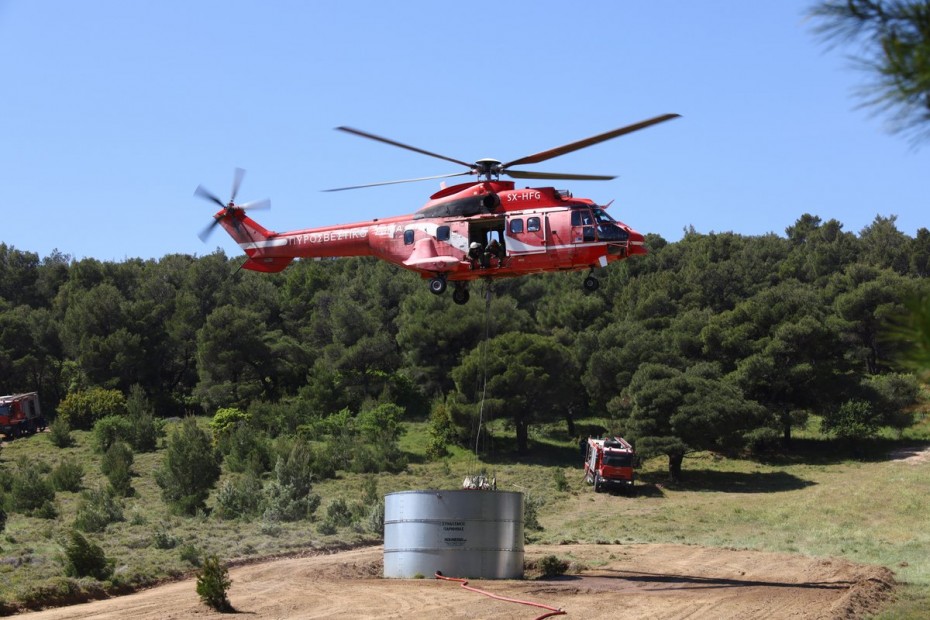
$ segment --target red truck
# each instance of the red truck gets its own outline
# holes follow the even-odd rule
[[[37,432],[45,429],[47,425],[45,419],[42,415],[38,395],[34,392],[29,393],[0,396],[0,434],[4,435],[9,439]]]
[[[612,487],[632,491],[635,477],[634,469],[636,460],[635,451],[632,445],[621,437],[612,437],[603,439],[588,438],[586,448],[585,467],[585,481],[593,485],[596,493],[608,487]]]

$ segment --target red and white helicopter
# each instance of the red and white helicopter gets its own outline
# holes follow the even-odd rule
[[[666,114],[579,141],[504,163],[493,159],[482,159],[471,164],[347,127],[336,129],[464,166],[464,172],[325,190],[335,191],[475,174],[478,180],[444,188],[432,195],[427,203],[413,214],[348,224],[283,232],[267,230],[245,214],[247,210],[271,207],[268,199],[239,205],[234,202],[245,171],[236,169],[230,200],[225,203],[200,185],[194,193],[222,207],[200,235],[203,241],[218,224],[226,230],[248,256],[243,268],[263,272],[280,272],[296,258],[324,258],[358,256],[374,256],[416,272],[429,282],[431,293],[444,294],[450,281],[454,286],[453,300],[460,305],[469,300],[468,283],[474,280],[514,277],[549,271],[590,270],[583,282],[585,290],[594,291],[600,286],[592,270],[646,251],[642,234],[607,214],[605,206],[552,187],[516,188],[514,182],[499,180],[502,175],[517,179],[610,180],[614,176],[536,172],[510,169],[518,165],[535,164],[678,117],[674,114]]]

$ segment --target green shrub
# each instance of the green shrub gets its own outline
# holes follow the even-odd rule
[[[312,493],[302,495],[296,492],[294,487],[282,485],[279,481],[272,481],[266,492],[263,517],[266,521],[275,522],[292,522],[311,518],[320,504],[320,496]]]
[[[304,440],[296,440],[286,455],[279,456],[275,468],[275,478],[267,489],[264,517],[266,521],[295,521],[310,518],[320,504],[320,497],[312,492],[312,485],[316,463],[315,453]]]
[[[188,543],[181,547],[179,551],[180,559],[196,567],[201,566],[201,556],[200,552],[195,545]]]
[[[163,522],[156,526],[153,533],[153,544],[158,549],[171,549],[177,546],[180,542],[178,538],[171,533],[168,524]]]
[[[162,462],[155,474],[156,482],[161,489],[164,501],[177,513],[192,515],[203,509],[210,490],[219,478],[220,470],[219,460],[215,452],[209,435],[198,427],[195,418],[186,418],[171,432]]]
[[[223,438],[233,433],[237,429],[243,426],[248,426],[251,416],[247,413],[235,407],[218,409],[209,423],[210,428],[217,443]]]
[[[345,500],[341,498],[336,498],[327,508],[326,518],[338,527],[343,527],[351,525],[353,521],[353,514]]]
[[[72,446],[74,442],[71,433],[71,428],[66,417],[58,415],[49,426],[49,431],[48,436],[53,445],[63,449]]]
[[[544,503],[542,499],[527,493],[524,500],[524,529],[525,533],[542,530],[542,526],[539,522],[538,517],[539,509]]]
[[[41,473],[41,467],[37,464],[31,466],[24,462],[19,464],[13,478],[10,492],[12,507],[17,512],[34,515],[43,518],[54,518],[57,514],[57,510],[54,516],[48,517],[51,512],[50,507],[54,508],[55,490],[51,481]]]
[[[225,612],[230,612],[234,610],[227,597],[227,591],[231,584],[228,574],[228,570],[221,564],[217,556],[213,555],[204,559],[202,569],[198,572],[196,591],[203,603],[216,611]]]
[[[857,400],[851,400],[844,403],[837,409],[828,410],[824,415],[821,422],[822,431],[842,439],[849,440],[864,439],[875,435],[880,425],[880,414],[874,410],[871,404],[865,401]]]
[[[570,487],[563,468],[559,467],[553,471],[553,479],[557,491],[564,492],[568,491]]]
[[[385,505],[383,500],[379,500],[371,505],[365,523],[365,528],[370,532],[384,538]]]
[[[565,561],[560,559],[554,555],[549,555],[540,559],[537,566],[543,577],[551,577],[561,575],[567,571],[569,564]]]
[[[88,540],[76,530],[72,530],[70,534],[70,540],[65,549],[65,555],[66,559],[65,568],[66,575],[72,577],[92,577],[100,581],[108,580],[113,572],[113,562],[106,557],[102,548],[94,543]]]
[[[77,530],[85,532],[103,532],[110,523],[122,521],[124,517],[121,503],[102,487],[98,487],[83,492],[75,515],[74,526]]]
[[[889,426],[897,430],[903,430],[913,424],[913,414],[909,408],[919,400],[920,387],[916,378],[909,374],[889,373],[868,377],[864,382],[866,389],[871,393],[869,399],[880,418],[883,425]]]
[[[219,487],[216,498],[217,508],[217,516],[223,519],[251,518],[258,515],[261,507],[262,489],[262,482],[257,476],[249,474],[225,480]]]
[[[163,426],[160,421],[155,419],[153,408],[146,397],[143,389],[138,385],[133,385],[130,389],[126,404],[127,415],[132,425],[132,432],[129,442],[137,452],[151,452],[156,450],[159,437],[163,434]]]
[[[118,442],[123,442],[128,444],[132,439],[134,431],[132,422],[124,416],[107,416],[96,421],[93,427],[93,442],[95,451],[102,454],[106,453],[112,445]]]
[[[131,484],[131,468],[134,460],[134,456],[131,447],[122,441],[118,441],[110,446],[101,460],[101,470],[107,478],[114,493],[122,497],[126,497],[132,494],[133,490]]]
[[[56,490],[61,491],[77,492],[81,489],[84,473],[84,467],[79,463],[69,458],[63,458],[52,471],[50,475],[50,480]]]
[[[247,471],[259,476],[272,468],[274,461],[270,444],[265,432],[243,424],[220,436],[217,444],[219,449],[225,456],[225,463],[229,471],[242,473]]]
[[[67,395],[58,406],[58,416],[66,420],[72,429],[78,429],[87,430],[91,429],[96,421],[105,417],[125,414],[126,400],[122,393],[117,390],[108,390],[100,388],[91,388],[91,389],[73,392]]]

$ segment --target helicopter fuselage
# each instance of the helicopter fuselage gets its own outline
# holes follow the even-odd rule
[[[505,278],[543,272],[591,269],[638,254],[646,254],[642,234],[608,216],[604,207],[552,187],[516,188],[512,181],[484,181],[456,185],[439,191],[415,214],[361,222],[277,233],[264,229],[242,211],[220,211],[215,216],[249,257],[243,268],[266,272],[282,271],[294,258],[313,259],[370,255],[416,272],[430,281],[430,289],[437,294],[444,292],[447,282],[456,282],[456,302],[467,299],[466,282],[482,278]],[[590,276],[585,282],[586,289],[597,289],[597,281]]]

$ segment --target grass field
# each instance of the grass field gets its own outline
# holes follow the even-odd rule
[[[531,542],[549,543],[576,542],[628,543],[669,542],[786,552],[821,557],[837,557],[892,568],[902,585],[897,599],[879,618],[923,618],[930,607],[930,459],[920,463],[889,459],[889,454],[904,447],[930,447],[930,425],[925,420],[900,438],[880,438],[854,451],[821,438],[814,430],[798,432],[793,453],[760,461],[725,458],[704,452],[685,458],[683,484],[667,486],[663,458],[644,462],[636,495],[595,494],[582,480],[578,444],[566,438],[560,424],[533,429],[531,454],[523,458],[507,452],[479,461],[468,450],[456,449],[442,462],[425,463],[426,432],[423,423],[411,423],[401,443],[411,462],[405,473],[376,475],[379,494],[412,489],[457,488],[465,474],[485,471],[496,476],[499,489],[522,491],[536,508],[541,529],[529,532]],[[319,533],[317,523],[275,524],[220,520],[213,516],[182,518],[169,515],[151,475],[162,454],[137,454],[133,466],[135,495],[124,501],[124,520],[110,525],[104,533],[90,535],[116,563],[112,589],[127,589],[192,572],[199,557],[214,553],[227,560],[243,560],[299,552],[307,548],[374,540],[372,534],[357,524],[325,537]],[[74,600],[101,588],[98,584],[62,578],[63,545],[79,502],[79,493],[59,492],[56,497],[59,516],[51,520],[11,513],[0,539],[0,598],[7,609],[41,600]],[[64,455],[83,464],[85,489],[105,482],[99,471],[99,457],[90,449],[90,434],[75,432],[76,446],[62,450],[53,446],[45,434],[7,444],[0,454],[3,470],[12,470],[19,459],[54,466]],[[314,490],[324,498],[317,515],[338,498],[351,503],[363,500],[365,475],[340,474],[340,478],[319,482]],[[560,470],[568,485],[557,483]],[[495,435],[506,436],[506,429],[496,428]]]

